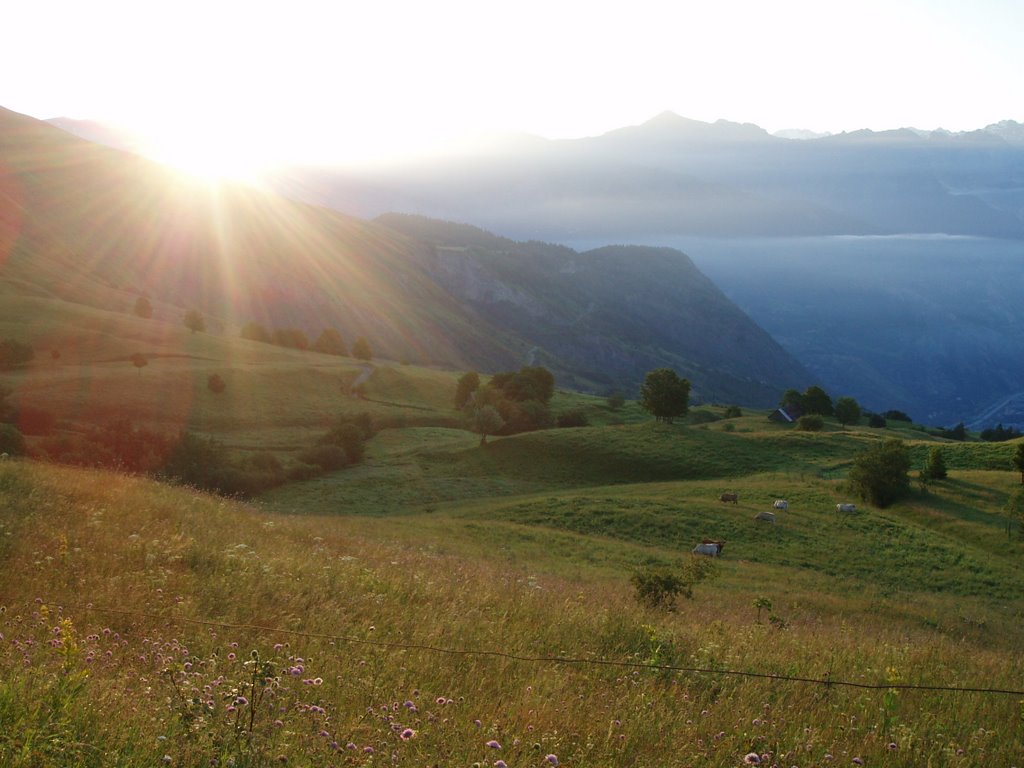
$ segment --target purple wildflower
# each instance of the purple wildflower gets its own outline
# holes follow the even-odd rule
[[[366,754],[370,755],[374,754],[375,750],[372,746],[365,746],[363,749],[363,753]]]
[[[494,762],[494,768],[507,768],[506,762],[500,759]]]
[[[853,763],[857,765],[864,765],[864,761],[862,758],[858,757],[854,757],[852,760]]]
[[[761,762],[761,758],[757,753],[751,752],[746,755],[743,760],[744,764],[751,765],[759,765]]]
[[[501,749],[500,743],[495,740],[489,740],[486,744],[487,747],[494,749]]]
[[[412,739],[417,733],[411,728],[405,728],[400,734],[400,738],[405,741]]]
[[[557,767],[559,764],[558,757],[554,754],[548,754],[545,758],[546,761],[553,766]]]

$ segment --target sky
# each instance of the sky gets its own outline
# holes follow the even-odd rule
[[[171,162],[240,168],[282,162],[354,163],[407,157],[426,148],[452,147],[481,134],[525,132],[551,138],[591,136],[645,121],[666,110],[695,119],[753,122],[770,131],[797,127],[820,132],[908,127],[969,131],[1007,118],[1024,122],[1024,4],[1015,0],[674,0],[515,0],[289,0],[285,2],[218,0],[41,0],[0,6],[0,106],[43,119],[62,116],[106,122],[142,136],[151,152]]]

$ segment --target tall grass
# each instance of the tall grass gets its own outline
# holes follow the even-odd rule
[[[574,573],[555,567],[557,552],[527,562],[495,548],[474,552],[457,520],[277,516],[200,494],[110,474],[9,462],[0,467],[1,604],[0,763],[7,765],[474,765],[543,765],[550,754],[562,765],[737,765],[752,750],[781,765],[850,764],[856,756],[870,765],[1010,765],[1022,755],[1021,704],[1011,696],[915,691],[866,691],[697,672],[645,669],[644,665],[746,670],[875,683],[935,683],[1024,688],[1020,627],[1007,620],[1020,601],[967,613],[964,601],[939,594],[904,613],[892,598],[828,598],[766,577],[778,572],[756,566],[764,578],[737,589],[735,573],[704,586],[674,614],[645,611],[633,600],[627,578],[577,564]],[[520,661],[506,656],[438,652],[420,646],[579,660],[573,663]],[[770,596],[783,624],[757,623],[753,597]]]

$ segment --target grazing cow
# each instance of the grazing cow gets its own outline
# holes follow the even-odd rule
[[[724,541],[705,540],[693,548],[692,553],[715,557],[719,556],[723,548],[724,548]]]
[[[738,493],[732,492],[734,493],[722,493],[720,496],[720,502],[726,503],[729,502],[736,504],[738,503]]]
[[[779,510],[789,510],[789,505],[787,500],[780,499],[773,502],[773,508]]]
[[[836,511],[842,513],[852,513],[856,511],[856,505],[852,503],[841,503],[836,505]]]
[[[761,511],[756,514],[754,519],[758,521],[762,521],[769,522],[774,524],[776,521],[776,515],[772,512],[765,511]]]

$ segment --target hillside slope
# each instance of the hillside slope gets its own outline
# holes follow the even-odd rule
[[[417,231],[363,221],[242,186],[212,186],[183,178],[142,158],[84,142],[44,123],[5,110],[0,113],[0,238],[1,290],[10,295],[76,303],[117,312],[129,312],[137,296],[150,296],[156,319],[175,324],[188,307],[204,312],[209,330],[234,336],[247,321],[303,329],[312,340],[324,327],[336,327],[348,342],[365,335],[379,357],[490,371],[534,363],[549,365],[562,382],[600,390],[635,387],[649,368],[669,364],[691,376],[702,395],[767,405],[785,387],[807,381],[805,372],[715,288],[681,253],[615,250],[576,257],[564,249],[516,244],[480,233],[485,244],[467,253],[449,243],[422,242]],[[478,275],[490,292],[510,301],[483,299]]]

